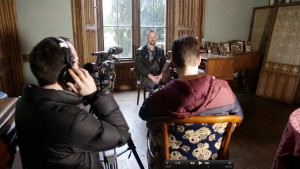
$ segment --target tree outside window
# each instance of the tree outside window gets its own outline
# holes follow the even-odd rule
[[[166,26],[166,0],[140,0],[140,29],[141,35],[140,33],[141,45],[142,45],[146,43],[146,35],[148,30],[151,29],[155,30],[158,34],[158,39],[157,46],[158,46],[164,49],[165,47]]]
[[[115,47],[115,46],[124,48],[123,49],[123,53],[118,56],[120,58],[126,58],[130,56],[132,56],[132,5],[131,0],[104,0],[102,5],[103,11],[103,21],[104,43],[104,48],[106,51],[111,47]]]

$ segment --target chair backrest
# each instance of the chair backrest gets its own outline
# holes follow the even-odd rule
[[[228,146],[233,130],[234,132],[235,127],[239,125],[242,120],[240,116],[234,115],[221,115],[219,116],[195,116],[183,119],[177,119],[165,117],[160,117],[152,119],[147,122],[147,126],[149,130],[148,141],[148,156],[149,154],[148,163],[164,163],[159,159],[168,160],[204,160],[225,159],[229,159]]]

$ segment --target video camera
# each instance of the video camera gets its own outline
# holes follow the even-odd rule
[[[106,88],[111,91],[113,90],[116,75],[115,72],[114,65],[118,60],[117,58],[112,55],[122,54],[123,50],[121,47],[111,47],[107,52],[105,51],[100,51],[90,54],[97,57],[97,59],[95,63],[87,63],[83,66],[89,73],[94,79],[96,83],[98,89],[102,90]]]

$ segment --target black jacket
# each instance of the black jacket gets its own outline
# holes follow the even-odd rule
[[[149,55],[147,45],[146,43],[143,47],[142,45],[138,50],[137,48],[135,63],[135,68],[136,72],[142,76],[146,76],[147,77],[149,73],[156,76],[157,75],[161,74],[161,72],[166,62],[166,59],[164,54],[164,50],[155,46],[154,51],[156,55],[156,57],[151,63],[149,60]]]
[[[93,115],[76,106],[81,103],[82,99],[76,95],[68,92],[41,88],[30,85],[24,88],[22,97],[19,98],[16,108],[16,127],[18,140],[22,157],[28,169],[97,169],[102,168],[99,158],[98,152],[120,146],[126,143],[130,137],[129,128],[116,102],[111,94],[106,94],[99,91],[85,98],[90,103],[95,114]]]

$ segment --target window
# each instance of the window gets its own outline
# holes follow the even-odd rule
[[[165,47],[166,24],[166,0],[140,0],[140,30],[141,28],[140,38],[141,42],[140,45],[142,45],[146,43],[146,34],[149,29],[151,29],[155,30],[158,34],[159,38],[158,39],[157,45],[162,48],[164,49]]]
[[[118,56],[118,57],[123,59],[128,58],[132,58],[133,54],[133,39],[138,39],[139,45],[140,46],[146,43],[146,34],[149,29],[153,29],[158,32],[159,38],[157,45],[160,47],[165,48],[166,22],[166,0],[140,0],[140,4],[133,4],[138,6],[136,8],[141,10],[132,10],[133,8],[132,0],[102,0],[103,22],[104,49],[108,51],[109,47],[118,46],[123,48],[123,53]],[[140,16],[135,18],[140,18],[139,26],[135,27],[133,26],[135,21],[133,21],[133,16]]]
[[[123,48],[123,53],[119,55],[119,58],[125,58],[132,57],[132,31],[133,33],[132,26],[132,7],[131,0],[104,0],[102,4],[103,14],[103,24],[104,44],[104,48],[106,51],[111,47],[118,46]]]
[[[173,40],[177,37],[188,34],[203,39],[204,4],[204,0],[83,0],[75,0],[70,2],[72,3],[72,10],[75,47],[80,58],[80,63],[82,64],[95,61],[96,59],[91,53],[104,50],[107,51],[109,47],[117,46],[123,48],[123,53],[118,56],[121,59],[131,59],[134,57],[136,49],[145,43],[146,30],[153,29],[158,32],[159,38],[157,45],[165,48],[165,51],[170,50]]]

